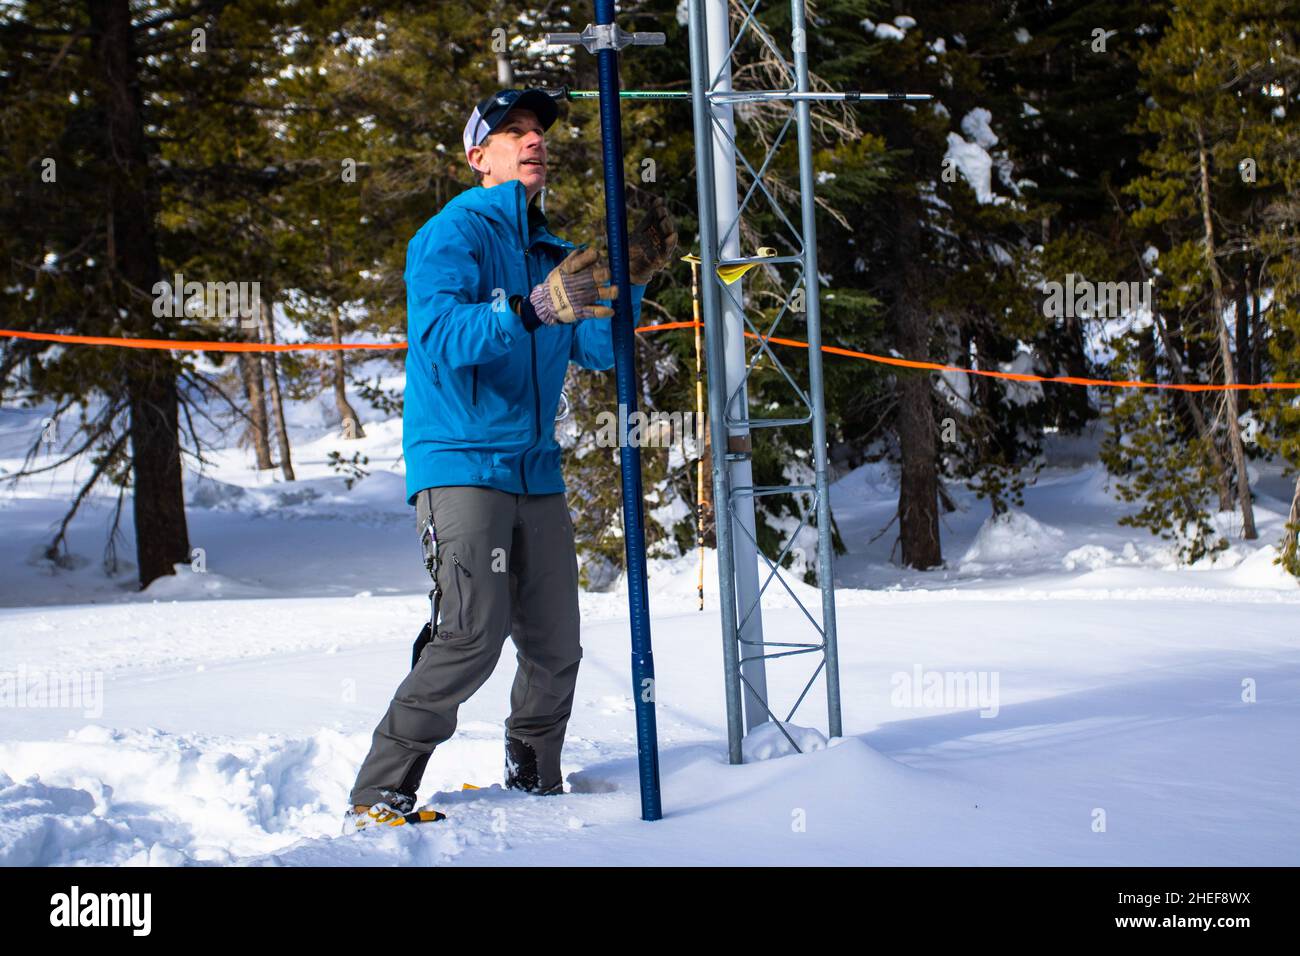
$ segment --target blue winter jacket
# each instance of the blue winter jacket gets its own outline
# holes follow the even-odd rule
[[[408,503],[425,487],[482,486],[512,493],[547,494],[565,491],[554,422],[569,361],[597,371],[614,364],[610,320],[598,319],[539,327],[530,333],[507,301],[515,294],[525,296],[576,246],[551,234],[537,209],[529,210],[523,184],[516,180],[489,188],[475,187],[460,194],[423,225],[408,244],[406,266],[408,333],[403,439]],[[634,318],[639,316],[643,287],[634,285],[630,293]]]

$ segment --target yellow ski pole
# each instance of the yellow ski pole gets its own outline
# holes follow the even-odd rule
[[[708,446],[708,426],[704,413],[704,394],[702,368],[703,339],[699,287],[699,272],[700,258],[692,253],[681,258],[690,263],[692,272],[692,298],[695,339],[696,403],[696,423],[700,444],[700,453],[697,459],[697,528],[698,554],[697,587],[700,611],[704,609],[704,537],[706,509],[708,505],[706,497],[706,467],[703,449]],[[726,284],[732,284],[759,263],[750,262],[717,268],[718,275]],[[765,258],[774,257],[778,252],[772,247],[759,247],[755,257]]]
[[[697,585],[699,610],[704,610],[704,578],[705,546],[704,541],[706,498],[706,483],[704,449],[707,430],[703,408],[704,397],[702,367],[702,329],[699,287],[699,258],[693,255],[682,257],[691,264],[692,280],[692,297],[695,340],[696,427],[697,431],[697,528],[698,554]]]

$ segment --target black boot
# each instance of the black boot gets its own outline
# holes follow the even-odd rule
[[[536,753],[533,747],[525,742],[511,737],[507,734],[505,740],[505,788],[513,790],[520,790],[539,795],[563,794],[563,783],[558,783],[545,790],[541,789]]]

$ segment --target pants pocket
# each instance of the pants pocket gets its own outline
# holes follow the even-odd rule
[[[455,596],[455,624],[456,632],[463,635],[467,633],[473,620],[470,599],[474,586],[472,581],[473,575],[461,560],[458,551],[452,551],[450,557],[450,575],[452,579]]]
[[[417,500],[420,513],[432,513],[436,525],[437,582],[439,593],[439,613],[434,643],[483,640],[489,644],[498,643],[509,630],[510,601],[507,574],[499,572],[493,555],[510,547],[513,516],[512,496],[486,489],[469,487],[431,488],[421,492]]]
[[[473,563],[464,542],[453,541],[438,541],[438,581],[441,594],[439,605],[439,620],[436,637],[441,640],[451,640],[467,637],[482,629],[475,617],[475,593],[478,579],[469,566]]]

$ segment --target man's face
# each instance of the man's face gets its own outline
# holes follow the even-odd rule
[[[547,157],[543,129],[533,112],[525,109],[512,109],[484,144],[472,148],[469,153],[470,163],[483,172],[483,186],[488,187],[518,179],[523,183],[529,201],[546,185]]]

